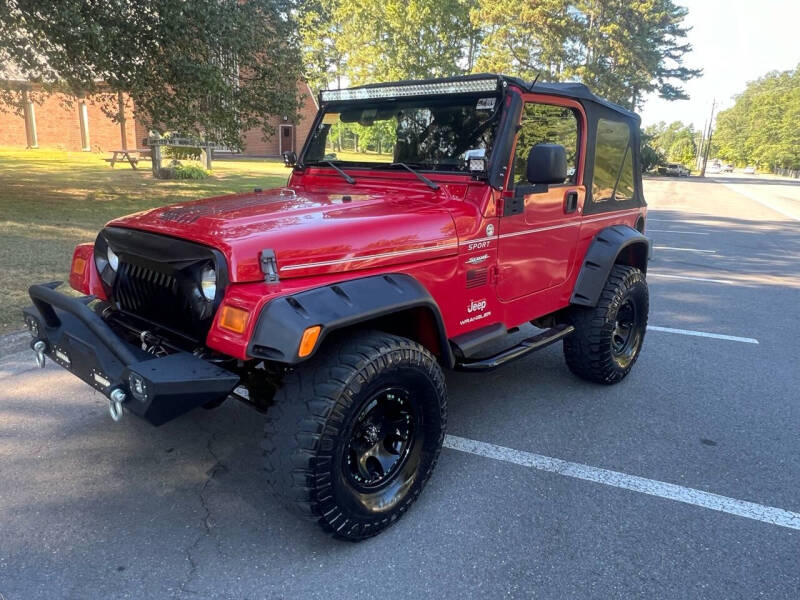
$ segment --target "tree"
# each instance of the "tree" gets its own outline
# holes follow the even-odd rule
[[[697,149],[694,140],[693,131],[690,135],[682,135],[674,141],[669,150],[669,161],[680,163],[690,168],[695,161]]]
[[[625,106],[636,108],[645,94],[655,91],[667,99],[687,98],[685,92],[676,83],[698,76],[702,71],[682,66],[683,57],[692,47],[684,41],[688,30],[682,23],[688,9],[675,5],[672,0],[649,0],[645,2],[631,2],[627,0],[542,0],[535,2],[524,0],[477,0],[477,7],[471,12],[473,24],[483,29],[485,40],[477,61],[477,69],[500,71],[530,79],[539,74],[545,79],[577,79],[587,84],[597,93]]]
[[[133,101],[137,117],[159,130],[175,130],[187,135],[206,136],[226,146],[241,146],[241,132],[256,127],[271,135],[270,116],[277,115],[295,117],[298,106],[296,83],[301,72],[297,60],[296,25],[289,19],[292,0],[192,0],[60,0],[56,6],[50,0],[8,0],[0,5],[0,64],[13,64],[24,78],[77,97],[94,95],[101,99],[107,116],[117,119],[117,93],[126,93]],[[20,102],[14,91],[6,91],[0,98],[7,106]]]
[[[468,0],[334,0],[309,4],[303,11],[301,22],[318,23],[319,27],[301,27],[304,48],[307,54],[318,57],[317,64],[327,65],[326,72],[333,72],[329,65],[342,65],[342,69],[336,73],[344,76],[351,85],[381,81],[458,75],[470,71],[477,44],[477,31],[470,25]],[[322,79],[325,84],[333,79],[329,76]]]
[[[718,114],[714,135],[715,145],[720,157],[740,165],[755,164],[760,168],[800,170],[800,65],[793,70],[769,73],[754,82],[750,82],[742,93],[737,97],[733,107]]]
[[[299,6],[298,17],[299,32],[302,45],[303,63],[306,69],[308,83],[314,92],[334,87],[341,87],[341,80],[344,74],[344,56],[338,45],[338,41],[341,37],[341,23],[333,18],[339,3],[332,0],[307,0]]]
[[[642,171],[646,172],[651,170],[665,162],[665,158],[662,152],[658,149],[654,143],[653,136],[646,130],[640,130],[641,144],[640,159]]]
[[[668,125],[663,122],[647,127],[643,133],[643,144],[645,140],[658,155],[669,161],[681,163],[689,167],[693,166],[697,150],[697,144],[696,133],[691,125],[686,125],[678,120]]]
[[[475,66],[475,71],[502,72],[531,80],[540,74],[543,80],[557,80],[572,67],[569,54],[570,41],[576,39],[578,23],[570,11],[570,2],[566,0],[543,0],[539,2],[522,2],[518,0],[479,0],[470,13],[473,26],[483,31],[483,42]]]

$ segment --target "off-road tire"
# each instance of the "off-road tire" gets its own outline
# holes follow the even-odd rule
[[[325,344],[311,360],[287,374],[267,415],[263,448],[268,483],[278,498],[291,511],[317,521],[325,531],[338,538],[357,541],[373,536],[395,523],[418,497],[435,467],[442,444],[446,425],[446,391],[443,373],[435,358],[421,345],[405,338],[376,331],[360,331]],[[381,389],[393,389],[406,386],[418,409],[420,427],[414,440],[414,452],[408,451],[406,461],[378,492],[364,493],[352,480],[354,468],[346,461],[352,450],[352,443],[360,418]],[[369,510],[363,505],[373,500],[382,504]],[[401,488],[394,494],[395,485]]]
[[[567,366],[575,374],[584,379],[598,383],[611,384],[619,382],[629,373],[639,356],[646,331],[649,306],[648,287],[643,273],[638,268],[616,264],[612,269],[596,307],[574,307],[569,316],[569,322],[575,327],[575,331],[564,339],[563,348]],[[635,335],[639,339],[621,356],[615,351],[615,329],[621,306],[628,310],[631,302],[636,312]]]

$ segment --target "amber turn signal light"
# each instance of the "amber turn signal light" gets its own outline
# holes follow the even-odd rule
[[[84,275],[86,267],[86,259],[79,257],[75,257],[75,258],[72,264],[72,272],[76,275],[81,277]]]
[[[302,358],[311,354],[318,340],[322,327],[319,325],[306,328],[302,336],[298,352],[298,356]]]
[[[244,332],[250,314],[245,310],[226,305],[222,307],[219,320],[219,326],[230,331],[240,334]]]

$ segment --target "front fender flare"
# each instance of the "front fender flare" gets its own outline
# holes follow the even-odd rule
[[[445,367],[452,367],[454,360],[438,305],[424,286],[411,276],[404,274],[388,274],[361,278],[318,287],[271,300],[263,307],[248,345],[247,355],[252,357],[292,365],[305,361],[316,352],[330,333],[343,328],[418,307],[424,307],[432,313],[440,352],[440,360]],[[300,358],[297,353],[302,335],[306,328],[321,324],[322,332],[314,350],[308,357]]]
[[[647,264],[651,250],[651,241],[637,230],[627,225],[615,225],[603,229],[596,236],[590,245],[585,257],[570,300],[571,304],[587,306],[596,306],[612,268],[618,262],[623,262],[639,268],[646,274]],[[621,257],[626,255],[626,250],[640,250],[637,254],[620,261]]]

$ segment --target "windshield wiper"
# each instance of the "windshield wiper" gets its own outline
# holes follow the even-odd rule
[[[434,190],[439,190],[439,185],[415,170],[408,165],[402,162],[397,162],[395,163],[391,163],[390,166],[399,166],[404,168],[413,174],[430,188]]]
[[[346,180],[346,182],[352,185],[356,184],[356,180],[339,167],[333,162],[328,160],[322,161],[313,161],[317,164],[324,164],[329,166],[332,168]]]

